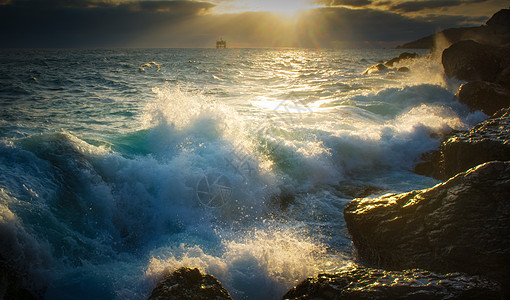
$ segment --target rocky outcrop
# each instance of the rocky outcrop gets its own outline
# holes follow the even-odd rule
[[[420,56],[416,53],[404,52],[405,53],[401,53],[398,57],[395,57],[383,63],[382,61],[370,67],[365,70],[364,75],[385,71],[389,71],[391,70],[399,72],[409,72],[410,70],[408,67],[392,68],[395,64],[398,64],[403,62],[404,61],[412,59],[419,57]]]
[[[490,118],[485,121],[480,123],[468,132],[453,136],[444,142],[441,146],[441,168],[442,178],[446,179],[475,166],[479,164],[491,161],[503,161],[510,160],[510,107],[495,114]]]
[[[387,195],[373,199],[354,199],[344,208],[344,217],[360,260],[368,265],[393,270],[413,268],[421,268],[437,272],[462,272],[473,275],[482,275],[501,283],[506,292],[510,291],[510,187],[510,162],[490,162],[460,174],[446,182],[429,189],[400,194]]]
[[[433,177],[440,180],[446,180],[459,173],[486,162],[495,161],[505,161],[510,160],[510,107],[499,111],[488,119],[480,123],[468,132],[459,132],[444,140],[440,146],[439,150],[428,153],[424,158],[429,160],[419,164],[415,168],[415,172],[422,175]]]
[[[164,278],[154,289],[149,299],[154,300],[208,300],[212,299],[219,300],[232,300],[232,299],[228,292],[217,279],[210,275],[202,275],[198,269],[181,268]]]
[[[420,56],[416,53],[404,52],[405,53],[401,53],[398,57],[395,57],[385,62],[384,65],[392,68],[395,63],[399,63],[405,60],[413,59],[418,57]]]
[[[449,77],[455,77],[461,80],[473,81],[467,83],[462,86],[457,95],[459,102],[466,104],[473,110],[480,110],[489,115],[494,113],[499,109],[508,107],[510,103],[510,48],[495,47],[481,44],[471,41],[463,41],[453,45],[444,51],[442,55],[442,61],[445,73]]]
[[[491,17],[486,23],[486,26],[462,28],[451,28],[402,45],[396,48],[409,49],[429,49],[433,51],[440,46],[438,41],[442,41],[441,43],[449,45],[465,40],[472,40],[479,43],[497,46],[508,44],[510,40],[509,32],[510,33],[510,9],[502,9]]]
[[[465,104],[473,110],[480,110],[488,115],[492,115],[502,108],[506,108],[510,106],[510,90],[506,89],[501,85],[484,81],[470,81],[461,86],[457,95],[458,101]]]
[[[443,51],[442,58],[442,62],[445,73],[448,77],[454,77],[458,79],[468,81],[472,80],[495,81],[499,73],[503,70],[506,65],[506,59],[504,59],[503,54],[505,51],[497,47],[481,44],[471,40],[457,42]]]
[[[383,63],[379,63],[377,64],[372,66],[368,68],[367,69],[363,74],[365,75],[370,74],[377,72],[384,71],[388,69]]]
[[[497,45],[507,42],[505,39],[496,35],[486,26],[479,26],[481,27],[457,28],[451,28],[442,31],[399,46],[398,48],[407,49],[429,49],[434,51],[443,44],[450,45],[457,42],[465,40],[473,40],[482,43],[487,43]]]
[[[443,275],[417,269],[399,271],[388,271],[359,267],[352,270],[344,271],[334,275],[326,274],[320,274],[315,278],[309,278],[285,294],[282,299],[296,300],[315,299],[378,299],[382,300],[405,299],[420,299],[424,300],[449,299],[502,299],[501,287],[494,282],[476,277],[464,275],[457,273]]]
[[[486,23],[492,31],[498,34],[510,34],[510,9],[502,9],[490,18]]]

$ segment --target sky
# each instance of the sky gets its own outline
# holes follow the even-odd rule
[[[434,33],[447,28],[481,26],[497,11],[510,6],[510,0],[280,0],[0,0],[0,48],[102,48],[106,47],[169,48],[201,48],[215,47],[215,41],[220,38],[227,40],[229,47],[295,47],[318,48],[372,48],[393,47]]]

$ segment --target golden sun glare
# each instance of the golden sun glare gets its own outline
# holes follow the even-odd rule
[[[238,3],[238,9],[244,11],[264,11],[276,13],[281,14],[292,15],[304,10],[313,8],[319,6],[312,0],[239,0]]]

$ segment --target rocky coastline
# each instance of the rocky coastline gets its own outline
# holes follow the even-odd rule
[[[442,52],[442,62],[446,76],[466,81],[459,89],[455,100],[467,105],[472,110],[480,110],[490,117],[468,131],[451,133],[443,137],[440,148],[424,155],[422,161],[416,165],[415,172],[421,175],[433,177],[443,182],[429,189],[399,194],[384,195],[378,198],[355,198],[344,208],[344,219],[356,250],[358,265],[337,274],[323,274],[304,280],[284,295],[284,299],[510,299],[510,62],[510,9],[503,9],[492,17],[484,27],[452,29],[404,45],[400,48],[424,48],[435,49],[435,41],[441,36],[452,45]],[[366,74],[388,70],[396,63],[415,58],[415,54],[405,52],[400,56],[367,69]],[[162,281],[154,291],[165,287],[175,289],[177,284],[167,278],[178,278],[179,270]],[[221,295],[223,288],[213,284]],[[198,296],[182,299],[204,299]]]

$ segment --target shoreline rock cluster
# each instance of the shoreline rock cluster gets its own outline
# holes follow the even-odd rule
[[[410,60],[419,57],[418,53],[405,52],[396,57],[395,57],[385,62],[381,61],[374,65],[368,68],[363,74],[364,75],[371,74],[379,72],[393,71],[402,72],[408,72],[410,71],[409,67],[405,66],[394,67],[395,64],[399,64]]]
[[[491,117],[477,125],[469,131],[453,132],[444,137],[439,149],[424,155],[425,161],[416,166],[415,173],[436,178],[445,182],[426,190],[383,196],[375,199],[359,198],[353,200],[344,208],[344,218],[356,249],[359,262],[366,266],[386,270],[402,270],[418,268],[443,274],[458,272],[467,276],[480,276],[501,287],[495,298],[510,299],[510,42],[510,9],[504,9],[494,15],[485,26],[470,31],[485,34],[482,38],[472,38],[468,29],[458,31],[464,34],[456,36],[453,44],[442,52],[442,62],[446,76],[466,81],[456,94],[457,101],[465,104],[472,110],[480,110]],[[343,293],[347,293],[348,289],[343,287],[333,298],[322,299],[344,299]],[[455,294],[445,297],[438,295],[438,299],[456,299]],[[360,297],[356,296],[348,299],[369,299],[367,293]],[[471,299],[468,295],[461,299]],[[501,41],[506,41],[505,47]]]

